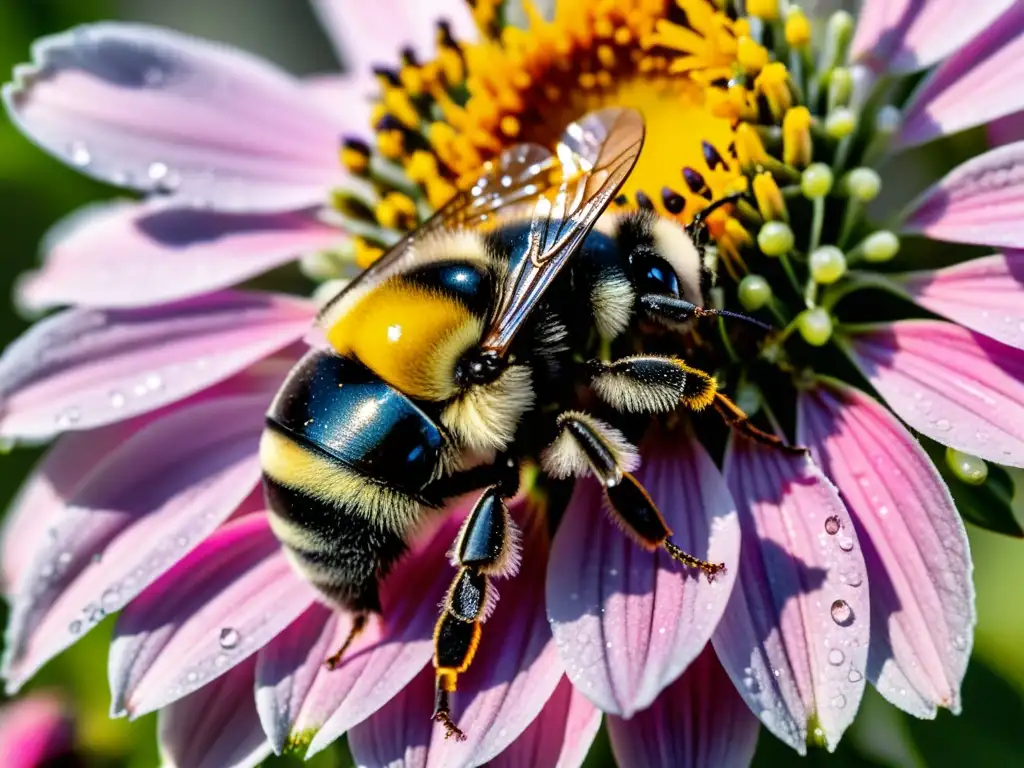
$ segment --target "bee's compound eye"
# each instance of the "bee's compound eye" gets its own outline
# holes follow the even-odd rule
[[[462,386],[485,384],[495,381],[499,377],[506,366],[505,362],[495,350],[478,348],[469,351],[459,362],[456,369],[456,381]]]
[[[636,261],[636,274],[640,293],[656,293],[662,295],[680,296],[680,284],[676,273],[667,261],[653,252],[648,251],[639,256]]]

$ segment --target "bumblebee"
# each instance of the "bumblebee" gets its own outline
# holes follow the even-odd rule
[[[321,311],[318,321],[328,344],[307,354],[292,371],[270,407],[260,449],[266,499],[275,532],[298,571],[331,602],[356,615],[352,636],[327,663],[334,667],[370,615],[381,611],[378,586],[424,522],[450,499],[476,489],[481,493],[450,552],[455,573],[435,630],[436,699],[433,716],[450,736],[463,737],[451,715],[449,697],[473,658],[494,594],[491,580],[514,575],[520,562],[519,535],[505,503],[518,492],[520,466],[531,461],[552,478],[596,477],[604,487],[611,512],[642,548],[666,550],[673,558],[712,577],[725,565],[706,562],[681,551],[651,499],[632,474],[639,456],[624,432],[586,406],[594,398],[609,414],[650,420],[650,415],[717,405],[736,427],[763,438],[719,391],[714,378],[676,356],[638,353],[610,359],[597,350],[640,349],[650,323],[677,330],[700,316],[723,314],[704,308],[714,275],[700,242],[703,216],[685,229],[644,211],[604,216],[636,162],[644,140],[643,119],[634,110],[604,109],[568,126],[554,154],[536,145],[517,145],[488,165],[472,189],[462,192],[357,278]]]

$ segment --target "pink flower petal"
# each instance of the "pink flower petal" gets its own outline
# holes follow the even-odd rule
[[[424,62],[432,58],[435,48],[436,25],[441,19],[449,22],[456,40],[473,41],[477,36],[476,26],[467,3],[463,0],[419,0],[415,4],[399,0],[378,0],[372,4],[358,0],[313,0],[313,5],[348,72],[369,71],[373,65],[396,65],[401,48],[412,47]]]
[[[518,575],[499,583],[501,598],[484,627],[481,643],[470,669],[460,677],[458,690],[452,700],[453,716],[468,737],[464,742],[446,741],[441,726],[433,727],[428,765],[449,768],[483,764],[501,752],[524,731],[540,712],[563,676],[563,669],[557,654],[543,607],[544,567],[547,546],[546,531],[539,516],[523,522],[527,514],[522,503],[510,510],[526,531],[523,544],[524,566]],[[314,753],[338,735],[338,722],[333,718],[311,743],[310,753]],[[429,724],[432,702],[421,711]],[[455,574],[449,569],[445,569],[449,579]]]
[[[433,701],[434,675],[432,668],[424,668],[415,678],[373,715],[351,729],[348,735],[349,746],[356,764],[362,768],[376,768],[386,766],[390,768],[426,768],[432,735],[436,726],[424,713],[432,711]]]
[[[332,249],[342,241],[344,233],[317,220],[313,213],[235,214],[185,207],[171,207],[163,203],[141,205],[123,202],[91,206],[73,214],[50,231],[44,249],[47,255],[41,269],[23,278],[19,286],[19,300],[32,311],[67,304],[94,307],[140,307],[179,300],[235,285],[298,258],[302,254]]]
[[[851,512],[870,576],[872,631],[867,674],[882,695],[897,706],[918,717],[934,717],[937,705],[959,710],[959,689],[969,658],[975,617],[970,555],[965,531],[947,487],[924,451],[896,418],[870,397],[854,389],[828,387],[800,394],[798,441],[809,446],[827,475],[836,483]]]
[[[219,382],[301,338],[312,321],[314,306],[305,300],[260,293],[227,291],[171,305],[135,310],[68,310],[38,323],[6,349],[0,360],[0,438],[46,439],[64,430],[84,430],[120,421],[176,401]]]
[[[507,748],[487,764],[493,768],[577,768],[581,766],[600,727],[602,713],[571,684],[564,676],[541,712],[524,732]]]
[[[249,658],[227,673],[186,697],[171,704],[159,713],[158,738],[165,768],[255,768],[272,753],[262,730],[253,701],[253,691],[255,659]]]
[[[248,515],[221,528],[127,606],[118,620],[111,648],[109,667],[113,714],[127,713],[134,717],[153,711],[194,692],[258,651],[302,614],[314,602],[314,589],[295,575],[277,539],[272,535],[266,515]]]
[[[942,135],[947,135],[1015,113],[1024,107],[1024,96],[1018,86],[1024,73],[1024,5],[995,0],[988,5],[1007,8],[985,31],[960,49],[926,81],[905,110],[901,129],[895,140],[897,146],[904,147],[920,144]],[[941,6],[958,5],[961,17],[943,20],[952,24],[949,29],[966,42],[970,35],[963,35],[964,31],[979,31],[986,22],[994,18],[984,3],[948,0],[944,2],[926,4],[942,12]]]
[[[186,199],[224,210],[288,210],[322,203],[330,187],[344,176],[335,158],[339,131],[330,114],[304,93],[300,83],[268,62],[244,52],[165,29],[143,25],[107,22],[85,26],[38,41],[33,49],[33,63],[15,69],[15,82],[4,87],[3,97],[12,120],[38,145],[95,178],[143,191],[168,190]]]
[[[4,675],[15,690],[48,660],[71,645],[107,615],[118,610],[171,567],[216,528],[250,494],[259,481],[258,442],[268,398],[262,395],[212,400],[184,407],[137,431],[113,448],[70,493],[62,511],[55,515],[14,599],[6,639]]]
[[[1012,4],[1013,0],[867,0],[861,8],[851,49],[851,57],[860,60],[877,70],[904,73],[926,68],[958,50]]]
[[[703,576],[683,569],[664,552],[645,552],[620,530],[605,511],[600,487],[594,482],[580,482],[560,524],[549,563],[547,595],[548,615],[570,680],[602,710],[627,717],[651,704],[660,692],[684,671],[707,643],[728,601],[739,562],[740,531],[734,504],[724,481],[704,449],[689,435],[664,436],[643,451],[644,465],[637,475],[675,533],[673,539],[684,550],[702,558],[727,563],[728,570],[709,584]]]
[[[773,448],[734,437],[726,453],[724,473],[738,507],[743,537],[738,583],[712,641],[720,659],[741,696],[769,730],[800,753],[805,753],[809,722],[816,723],[811,738],[833,750],[858,709],[863,690],[870,632],[870,610],[865,565],[850,518],[835,488],[808,458],[785,454]]]
[[[612,716],[607,720],[613,750],[619,765],[673,768],[714,766],[718,768],[744,768],[749,765],[755,751],[759,730],[759,723],[736,691],[712,648],[708,646],[683,675],[661,693],[652,706],[627,720]]]
[[[993,461],[1014,466],[1024,466],[1024,353],[950,323],[925,320],[908,320],[879,326],[850,337],[848,348],[853,360],[898,416],[914,429],[945,445]]]
[[[921,195],[904,224],[904,230],[923,234],[938,240],[988,245],[1003,248],[1024,248],[1024,229],[1020,225],[1024,212],[1024,141],[991,150],[960,165]]]
[[[972,260],[940,270],[912,273],[900,281],[900,285],[915,301],[933,312],[1003,343],[1024,350],[1024,252],[1009,251]]]
[[[372,130],[372,107],[380,89],[380,84],[370,67],[351,70],[343,75],[317,75],[306,78],[303,83],[305,89],[320,105],[324,109],[330,112],[338,125],[346,126],[346,135],[370,137]]]
[[[42,768],[64,764],[74,747],[75,726],[71,716],[60,700],[55,696],[43,693],[37,693],[20,700],[9,702],[0,708],[0,764],[7,768]]]

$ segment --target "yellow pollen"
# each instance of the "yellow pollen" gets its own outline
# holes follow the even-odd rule
[[[366,269],[376,261],[383,253],[383,249],[369,244],[362,238],[356,237],[354,241],[355,255],[354,259],[357,266],[361,269]]]
[[[811,39],[811,29],[810,24],[806,16],[801,9],[793,7],[788,14],[785,24],[785,38],[788,44],[795,48],[805,48],[809,43]]]
[[[768,21],[773,21],[779,18],[779,5],[778,0],[747,0],[746,5],[746,10],[749,15]]]
[[[787,221],[788,219],[785,203],[780,189],[771,174],[765,171],[757,174],[753,179],[752,188],[761,215],[766,221],[775,220]]]
[[[798,168],[803,168],[811,162],[813,146],[810,131],[810,127],[812,119],[810,112],[806,107],[800,106],[787,111],[783,121],[783,162]]]

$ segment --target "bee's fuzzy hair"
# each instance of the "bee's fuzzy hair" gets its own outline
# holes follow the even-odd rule
[[[573,477],[586,477],[592,474],[591,464],[584,450],[568,430],[562,428],[556,438],[542,453],[540,459],[542,468],[552,477],[562,479]],[[633,471],[640,465],[640,458],[636,449],[619,430],[604,422],[583,413],[570,411],[562,414],[559,418],[560,427],[567,418],[585,423],[589,428],[601,441],[613,458],[616,466],[622,471]]]
[[[441,422],[457,439],[467,451],[476,452],[503,450],[512,442],[522,416],[533,407],[535,397],[530,370],[526,366],[514,365],[506,369],[499,378],[489,384],[473,386],[452,401],[441,413]]]

